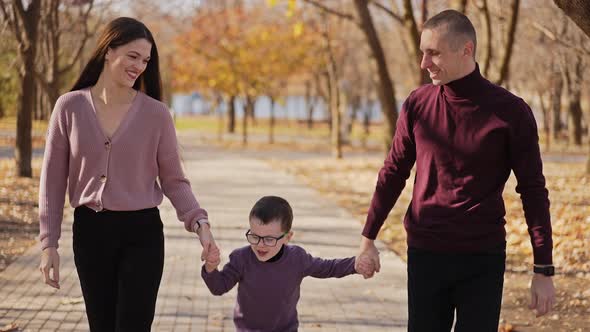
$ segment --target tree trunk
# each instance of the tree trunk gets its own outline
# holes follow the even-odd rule
[[[539,98],[540,106],[543,116],[543,127],[545,143],[545,151],[549,151],[550,147],[551,136],[550,131],[551,126],[550,123],[551,123],[550,118],[550,113],[548,108],[544,101],[544,95],[542,91],[538,91],[537,93]]]
[[[331,117],[332,121],[331,140],[331,144],[332,156],[337,159],[341,159],[343,155],[342,154],[342,139],[340,127],[341,125],[341,115],[340,111],[341,98],[338,86],[336,80],[330,80],[330,94],[329,98]]]
[[[274,136],[275,116],[275,98],[271,97],[270,96],[271,105],[270,109],[269,128],[269,144],[274,144]]]
[[[255,106],[256,100],[254,97],[248,96],[246,98],[247,113],[251,120],[252,125],[255,126],[257,125],[256,121],[255,112]]]
[[[551,127],[551,137],[554,142],[558,140],[560,132],[562,128],[561,117],[561,100],[563,89],[563,80],[562,76],[558,71],[552,74],[551,90],[550,92],[552,120]]]
[[[563,10],[565,14],[573,20],[576,25],[582,29],[586,35],[590,36],[590,1],[584,0],[554,0],[554,2],[559,8]]]
[[[489,77],[489,71],[492,60],[493,55],[492,50],[492,31],[490,14],[488,9],[487,0],[481,0],[481,2],[476,2],[476,6],[480,13],[480,18],[482,21],[482,27],[483,31],[482,35],[485,36],[480,44],[482,49],[483,54],[481,58],[483,59],[481,71],[484,77]]]
[[[364,107],[363,114],[363,131],[362,142],[362,146],[365,147],[367,146],[367,141],[370,134],[370,129],[371,113],[373,102],[367,99],[367,100]]]
[[[21,91],[19,95],[19,105],[17,113],[17,131],[15,151],[15,161],[19,177],[32,177],[32,169],[31,165],[32,153],[32,118],[35,96],[35,63],[38,29],[41,1],[39,0],[31,0],[27,9],[24,9],[21,0],[17,0],[12,3],[19,16],[16,20],[15,24],[22,24],[23,31],[19,45],[19,53],[22,60],[22,64],[20,72],[21,76]]]
[[[404,0],[403,3],[403,18],[402,16],[403,29],[409,44],[407,45],[410,56],[414,60],[417,65],[414,80],[417,86],[431,82],[427,71],[421,69],[422,53],[420,49],[420,33],[417,22],[414,17],[414,12],[411,0]],[[423,3],[423,7],[427,6]]]
[[[24,76],[22,77],[21,88],[19,95],[19,106],[17,116],[17,131],[15,153],[15,160],[19,177],[32,177],[31,158],[32,160],[32,117],[35,101],[36,89],[33,72],[34,68],[34,56],[31,56],[31,51],[26,51],[25,55],[24,70]]]
[[[312,100],[311,91],[311,80],[309,80],[305,82],[305,100],[307,112],[307,128],[311,130],[313,127],[313,120],[314,104],[314,100]]]
[[[351,98],[351,100],[350,104],[351,110],[350,114],[347,115],[348,117],[346,124],[344,135],[345,136],[347,141],[350,142],[355,121],[360,108],[361,108],[361,97],[360,95],[356,95]]]
[[[509,66],[512,54],[518,20],[518,16],[520,4],[520,0],[512,0],[510,7],[511,9],[511,13],[507,35],[505,42],[501,49],[503,50],[502,55],[500,58],[501,63],[500,64],[497,78],[495,81],[496,84],[501,85],[508,78],[509,72]]]
[[[249,108],[248,102],[246,97],[246,100],[243,106],[242,128],[242,142],[244,146],[247,145],[248,138],[247,135],[247,131],[248,111],[248,106]]]
[[[328,105],[331,119],[330,123],[331,133],[331,146],[332,156],[338,159],[342,159],[342,147],[341,132],[340,128],[341,124],[340,101],[340,90],[338,84],[338,69],[332,48],[330,39],[327,33],[324,36],[326,44],[326,53],[328,62],[327,65],[328,69],[326,73],[328,97]]]
[[[368,0],[355,0],[355,5],[361,21],[361,27],[367,38],[371,51],[372,57],[376,64],[379,78],[378,90],[378,94],[383,114],[386,121],[384,140],[385,151],[389,151],[395,131],[398,114],[397,105],[394,86],[391,78],[389,72],[383,49],[374,26],[370,12],[368,8]]]
[[[236,116],[235,101],[236,97],[233,95],[229,97],[228,108],[228,120],[227,125],[228,123],[227,132],[230,133],[235,133],[235,122]]]
[[[33,105],[33,120],[40,120],[41,116],[41,111],[44,105],[43,102],[43,94],[42,90],[37,84],[37,82],[35,82],[36,86],[35,91],[35,99]]]
[[[581,96],[581,91],[571,91],[568,97],[568,138],[570,144],[578,146],[582,145],[582,119]]]
[[[209,110],[209,113],[212,113],[217,115],[218,122],[217,129],[217,138],[219,142],[223,142],[223,135],[225,127],[223,112],[221,111],[221,107],[220,107],[223,102],[223,97],[220,93],[219,95],[215,96],[213,101],[213,105],[212,109]]]

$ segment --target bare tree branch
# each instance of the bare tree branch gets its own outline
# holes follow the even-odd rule
[[[24,44],[22,37],[20,25],[19,15],[17,11],[16,7],[14,3],[19,3],[22,9],[22,3],[20,1],[15,1],[12,6],[11,5],[13,15],[11,23],[12,23],[12,26],[17,42],[20,46]]]
[[[58,73],[60,76],[71,70],[75,63],[82,53],[87,41],[91,35],[88,25],[90,13],[93,8],[94,2],[95,1],[91,0],[87,9],[83,13],[82,7],[80,7],[80,11],[82,12],[80,17],[80,21],[83,22],[83,27],[84,31],[78,48],[70,59]]]
[[[314,6],[318,8],[327,13],[346,19],[351,20],[356,22],[354,15],[347,13],[343,13],[324,5],[315,0],[303,0],[304,2]]]
[[[555,33],[548,28],[534,21],[532,24],[533,27],[544,34],[548,38],[552,41],[574,51],[583,56],[590,56],[590,51],[577,45],[575,45],[558,37]]]
[[[403,21],[402,17],[397,14],[387,7],[376,0],[373,0],[369,2],[371,4],[383,11],[390,16],[396,21],[401,24]]]
[[[6,5],[4,1],[0,1],[0,11],[2,14],[3,21],[9,26],[12,28],[12,21],[10,17],[6,8]]]

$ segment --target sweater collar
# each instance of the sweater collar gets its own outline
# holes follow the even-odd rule
[[[445,94],[454,97],[470,98],[480,94],[484,91],[484,87],[487,80],[481,75],[478,64],[476,63],[475,69],[469,74],[463,77],[443,85],[442,87]]]
[[[263,263],[270,263],[278,261],[283,255],[284,253],[285,246],[283,245],[282,244],[281,248],[277,254],[268,260]]]

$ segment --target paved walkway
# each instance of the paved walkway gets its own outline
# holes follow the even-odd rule
[[[250,208],[260,196],[273,194],[283,196],[292,204],[295,216],[293,228],[295,233],[292,243],[303,246],[314,255],[328,258],[352,256],[356,254],[361,226],[350,214],[322,197],[316,192],[300,183],[292,176],[271,168],[264,162],[247,155],[202,148],[187,148],[183,156],[187,174],[202,205],[209,211],[216,239],[222,249],[223,265],[231,250],[246,244],[244,234],[247,228],[247,218]],[[398,257],[382,248],[382,273],[367,281],[358,275],[337,279],[322,280],[307,277],[304,281],[298,309],[302,331],[405,331],[407,318],[406,307],[407,300],[405,266]],[[237,288],[221,297],[211,296],[200,277],[200,246],[196,238],[184,230],[169,202],[166,199],[160,210],[165,223],[166,245],[165,269],[158,300],[156,317],[153,326],[153,331],[233,331],[232,312]],[[21,331],[88,331],[81,294],[73,262],[71,243],[71,218],[67,217],[60,244],[61,264],[61,290],[56,291],[43,284],[38,269],[38,248],[34,247],[0,274],[0,328],[10,323],[17,323]]]

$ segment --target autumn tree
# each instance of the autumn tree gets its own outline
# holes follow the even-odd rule
[[[25,177],[32,177],[31,157],[32,155],[32,139],[31,135],[32,123],[32,118],[35,95],[35,61],[37,50],[38,31],[40,16],[41,0],[33,0],[26,2],[19,0],[11,1],[0,1],[0,9],[4,21],[8,24],[12,31],[18,46],[18,53],[20,60],[19,70],[20,88],[18,100],[17,119],[17,130],[15,152],[15,159],[18,176]]]
[[[94,0],[77,1],[53,0],[45,0],[42,5],[40,28],[41,36],[39,44],[38,65],[36,76],[47,97],[47,106],[37,105],[38,110],[42,110],[41,117],[45,119],[49,110],[56,102],[61,92],[67,76],[78,62],[80,58],[88,40],[96,29],[96,25],[92,25],[91,13],[94,6]]]
[[[254,117],[254,102],[258,96],[265,95],[275,98],[279,95],[285,81],[305,68],[310,58],[307,53],[313,49],[314,38],[307,38],[304,22],[293,15],[285,21],[283,13],[274,15],[265,7],[245,8],[241,6],[218,10],[210,10],[198,13],[195,17],[190,31],[180,36],[176,44],[178,57],[175,61],[175,86],[186,91],[216,91],[230,98],[237,96],[242,97],[245,102],[244,117],[242,118],[243,142],[247,144],[247,125],[248,117]]]
[[[587,37],[590,37],[590,4],[588,1],[572,0],[554,0],[558,7],[562,9],[567,16],[569,17],[583,30]],[[590,175],[590,149],[589,152],[586,168],[586,172]]]

